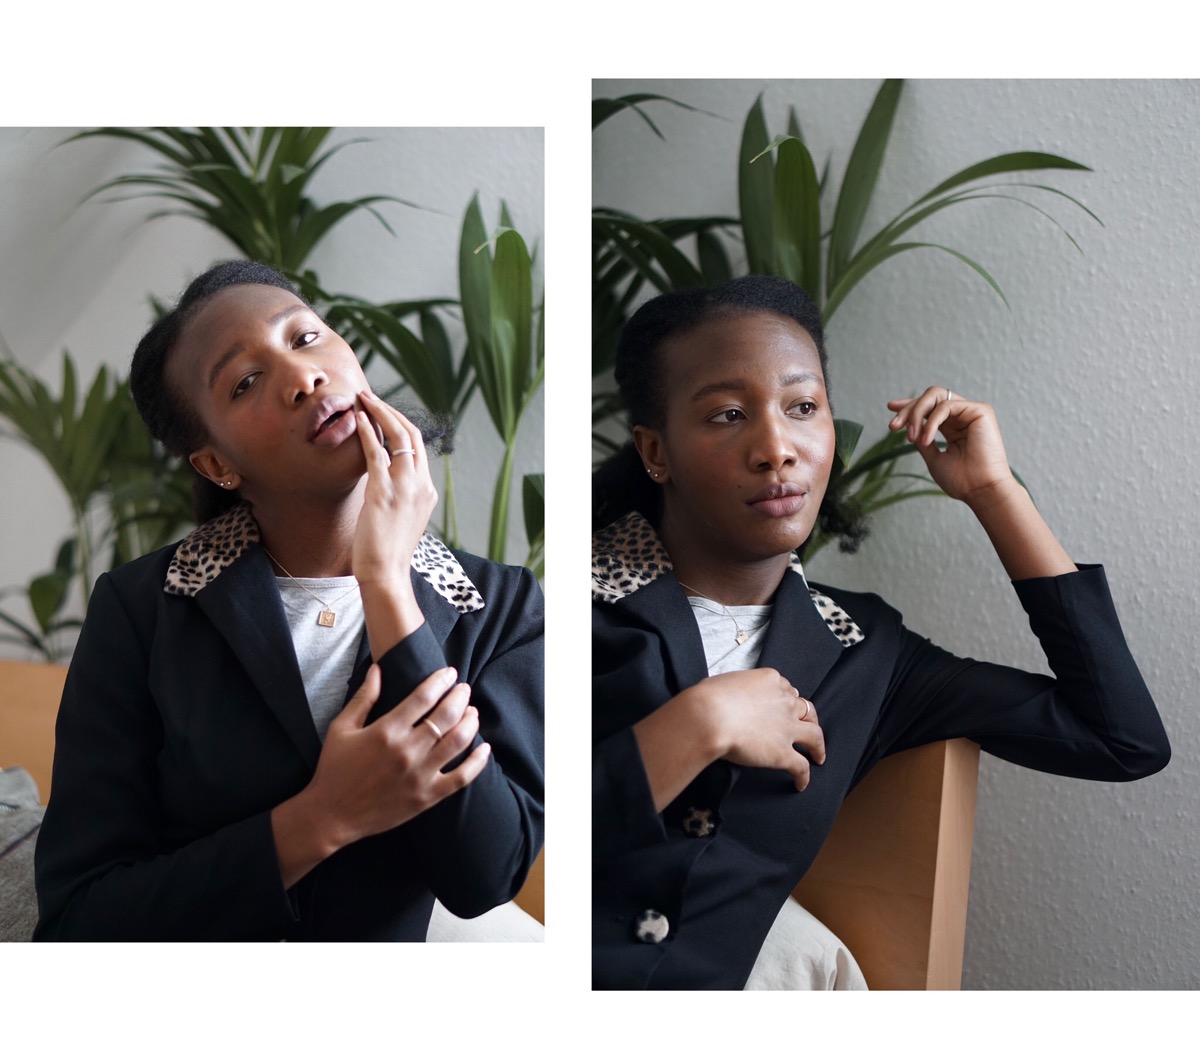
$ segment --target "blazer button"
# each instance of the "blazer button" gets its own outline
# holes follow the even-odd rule
[[[690,806],[683,820],[682,825],[686,834],[692,837],[699,838],[706,837],[714,833],[716,827],[713,814],[710,809],[699,809]]]
[[[635,933],[637,938],[644,943],[655,944],[662,942],[667,936],[669,932],[669,922],[666,916],[655,910],[648,909],[640,913],[635,922]]]

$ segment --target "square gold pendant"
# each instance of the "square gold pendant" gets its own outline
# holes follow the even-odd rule
[[[319,626],[328,627],[334,627],[336,619],[336,614],[330,610],[322,610],[319,614],[317,622]]]

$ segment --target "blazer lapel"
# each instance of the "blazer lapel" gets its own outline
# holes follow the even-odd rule
[[[780,584],[775,596],[771,622],[759,661],[760,666],[775,668],[790,680],[803,697],[811,697],[843,652],[843,644],[832,631],[814,603],[805,580],[796,572],[788,570]]]
[[[195,594],[195,601],[226,641],[297,750],[311,769],[315,769],[321,747],[308,704],[287,621],[270,562],[260,546],[254,545],[248,548],[214,580]]]
[[[672,572],[667,572],[637,592],[621,600],[620,607],[659,633],[662,640],[667,666],[674,678],[673,689],[680,691],[697,683],[708,675],[707,664],[702,640],[684,592]]]

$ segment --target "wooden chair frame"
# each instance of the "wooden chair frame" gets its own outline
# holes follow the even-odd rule
[[[978,769],[979,746],[959,738],[910,750],[882,760],[849,796],[824,847],[793,896],[837,934],[855,956],[871,989],[960,989]]]

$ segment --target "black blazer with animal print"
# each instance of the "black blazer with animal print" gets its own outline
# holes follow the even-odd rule
[[[344,848],[286,891],[282,885],[270,824],[270,809],[302,789],[312,777],[320,750],[274,575],[249,512],[240,508],[203,526],[185,540],[99,578],[67,679],[58,720],[52,790],[35,857],[40,916],[34,938],[129,940],[424,940],[435,894],[453,913],[471,917],[514,897],[541,847],[543,818],[543,611],[541,591],[531,573],[450,550],[426,536],[414,557],[414,588],[427,622],[382,657],[383,691],[375,709],[391,708],[432,671],[451,663],[472,687],[472,702],[480,711],[480,735],[494,748],[488,766],[471,785],[400,827]],[[346,697],[359,687],[371,660],[365,634]]]
[[[786,772],[714,762],[660,814],[655,809],[631,726],[707,674],[704,648],[689,603],[651,526],[637,513],[595,535],[593,582],[593,978],[596,988],[742,988],[775,916],[816,855],[847,793],[881,757],[943,738],[968,736],[996,756],[1042,771],[1101,780],[1135,779],[1162,769],[1171,752],[1158,713],[1126,645],[1101,568],[1093,567],[1063,576],[1015,582],[1014,587],[1055,676],[1051,677],[956,657],[904,628],[900,614],[876,596],[808,586],[796,561],[779,586],[759,665],[774,667],[817,706],[828,753],[801,793]]]

